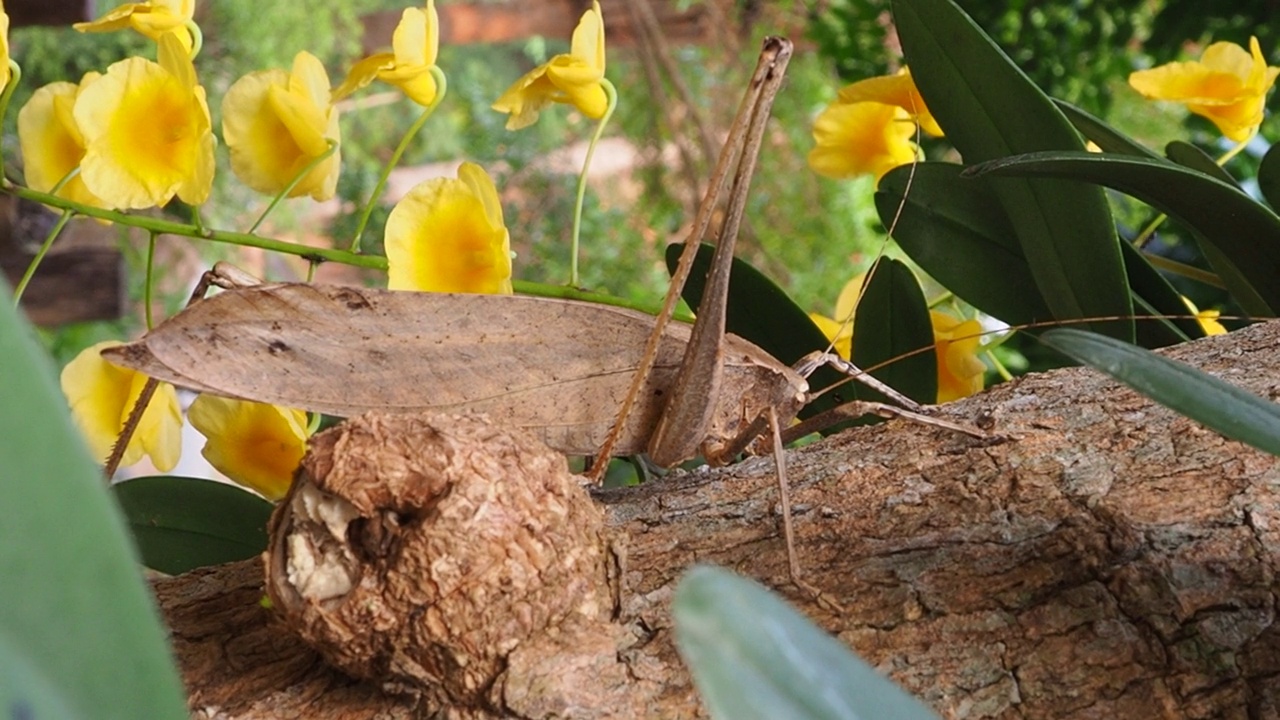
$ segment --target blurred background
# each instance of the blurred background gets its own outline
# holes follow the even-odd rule
[[[583,229],[583,286],[595,290],[654,302],[666,287],[662,248],[684,236],[764,34],[784,34],[798,43],[755,180],[738,254],[778,281],[804,309],[829,315],[842,284],[869,264],[884,243],[884,229],[873,207],[871,178],[837,181],[820,178],[806,167],[813,119],[845,83],[897,70],[900,61],[886,0],[763,1],[753,0],[602,0],[608,48],[608,76],[618,89],[619,105],[592,168]],[[510,133],[490,104],[521,74],[567,48],[569,37],[587,3],[581,0],[438,0],[442,37],[438,64],[449,78],[449,94],[403,158],[365,236],[364,251],[381,253],[381,226],[395,201],[423,178],[453,175],[461,160],[478,161],[493,175],[502,197],[519,279],[558,284],[568,277],[568,244],[576,178],[594,124],[565,105],[552,106],[530,129]],[[1276,32],[1269,0],[1144,0],[1139,2],[959,0],[959,4],[1050,94],[1086,108],[1156,150],[1173,139],[1189,140],[1217,157],[1226,149],[1213,127],[1176,105],[1145,102],[1126,86],[1129,71],[1196,55],[1210,42],[1227,39],[1246,46],[1253,34],[1276,65]],[[296,52],[307,49],[324,61],[335,86],[357,58],[387,48],[404,3],[387,0],[301,0],[285,3],[219,0],[196,4],[206,44],[196,64],[218,129],[220,96],[240,76],[258,69],[289,67]],[[138,334],[146,236],[78,218],[60,239],[25,301],[48,346],[62,363],[95,341]],[[385,86],[374,85],[342,104],[342,170],[338,199],[320,204],[304,199],[285,202],[260,232],[283,239],[345,248],[355,227],[355,215],[418,109]],[[69,24],[98,16],[115,2],[10,1],[12,54],[25,71],[4,122],[3,149],[11,175],[21,175],[14,124],[17,112],[37,87],[58,80],[78,81],[82,74],[133,54],[152,56],[151,42],[132,32],[80,35]],[[177,311],[199,271],[224,258],[271,280],[301,279],[305,262],[235,247],[162,236],[159,241],[157,317]],[[18,205],[6,196],[0,218],[0,265],[15,281],[54,219],[45,209]],[[210,227],[244,230],[270,201],[241,186],[229,172],[225,148],[219,147],[220,174],[203,216]],[[1270,117],[1253,145],[1229,169],[1247,182],[1276,128]],[[319,280],[381,284],[383,277],[332,264],[321,267]],[[1122,227],[1138,228],[1152,216],[1147,209],[1115,196]],[[1172,223],[1163,229],[1158,242],[1171,256],[1192,252]],[[1200,287],[1183,289],[1203,308],[1215,301]],[[945,140],[924,145],[930,158],[948,158]]]

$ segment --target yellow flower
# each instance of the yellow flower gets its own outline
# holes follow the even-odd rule
[[[462,163],[456,180],[443,178],[427,180],[414,187],[391,211],[385,227],[385,250],[388,262],[388,287],[393,290],[508,294],[512,292],[509,239],[495,185],[483,169],[473,163]]]
[[[260,493],[269,500],[278,500],[286,494],[305,451],[308,436],[306,414],[300,410],[282,408],[268,404],[228,399],[209,395],[200,395],[189,408],[189,417],[193,426],[208,439],[201,453],[212,466],[232,480]]]
[[[831,178],[845,178],[867,173],[872,174],[877,181],[891,169],[915,161],[918,149],[911,140],[914,134],[914,126],[906,110],[894,105],[875,102],[844,103],[837,101],[824,110],[815,121],[813,135],[816,144],[808,156],[808,163],[815,172]]]
[[[144,2],[123,4],[110,11],[102,17],[90,22],[75,23],[73,28],[81,32],[104,32],[130,28],[158,42],[165,34],[176,31],[176,37],[188,54],[194,45],[190,31],[184,26],[193,19],[195,0],[155,0]]]
[[[214,174],[214,138],[204,90],[197,82],[193,65],[174,33],[163,35],[159,42],[159,64],[135,56],[111,65],[105,74],[82,89],[73,105],[73,117],[84,138],[86,152],[81,168],[86,188],[115,208],[140,208],[165,205],[175,194],[185,202],[196,206],[208,199]]]
[[[102,461],[106,460],[148,378],[139,372],[110,364],[100,356],[101,349],[122,344],[109,341],[97,344],[83,351],[64,368],[61,374],[61,387],[70,404],[73,417],[86,439],[93,454]],[[122,457],[121,466],[133,465],[147,455],[158,470],[168,473],[177,463],[181,449],[181,412],[174,387],[166,383],[160,383]]]
[[[1227,334],[1227,330],[1218,319],[1221,314],[1219,310],[1199,310],[1197,307],[1190,299],[1183,296],[1182,299],[1184,303],[1190,310],[1195,315],[1196,319],[1204,333],[1209,336]]]
[[[322,64],[314,55],[304,51],[296,54],[291,72],[276,69],[251,73],[239,79],[228,90],[222,103],[223,135],[230,152],[233,172],[248,186],[260,192],[273,195],[279,193],[310,163],[328,151],[330,141],[339,143],[339,113],[330,103],[329,78]],[[340,168],[340,152],[336,149],[296,184],[287,196],[296,197],[306,194],[319,201],[334,197]]]
[[[1152,69],[1133,72],[1129,78],[1130,85],[1147,98],[1185,103],[1190,111],[1210,119],[1226,137],[1237,142],[1244,141],[1254,133],[1262,121],[1266,96],[1275,82],[1280,68],[1268,67],[1256,37],[1251,37],[1249,51],[1234,43],[1220,42],[1210,45],[1198,61],[1169,63]]]
[[[73,170],[79,167],[85,154],[85,142],[73,116],[73,106],[80,92],[101,75],[95,72],[85,74],[79,85],[67,82],[56,82],[37,89],[19,112],[17,122],[19,141],[23,159],[26,184],[37,191],[48,192]],[[106,202],[88,190],[82,178],[78,173],[59,190],[58,196],[96,207],[109,207]]]
[[[392,42],[393,52],[374,54],[358,62],[352,67],[343,83],[333,93],[333,100],[338,100],[367,85],[375,78],[395,86],[413,101],[425,107],[435,101],[438,90],[435,79],[430,71],[437,61],[439,34],[439,21],[433,0],[428,0],[425,10],[416,8],[408,8],[403,11],[402,17],[394,32]]]
[[[986,366],[977,356],[982,328],[977,320],[962,321],[940,312],[930,310],[930,316],[933,327],[938,371],[938,404],[975,394],[983,389]]]
[[[908,69],[904,67],[898,74],[865,79],[847,86],[838,92],[838,102],[848,104],[863,102],[875,102],[900,107],[919,123],[923,132],[934,137],[942,137],[944,133],[926,106],[923,98],[916,87]]]
[[[599,3],[593,0],[592,8],[585,12],[573,33],[570,53],[557,55],[520,78],[492,105],[493,109],[510,115],[506,125],[508,130],[518,130],[535,122],[541,109],[551,102],[571,104],[590,119],[601,119],[608,107],[608,97],[602,84],[605,70],[605,42],[603,21]]]
[[[8,36],[10,21],[8,14],[3,7],[3,3],[0,1],[0,91],[7,87],[11,79],[12,74],[12,70],[10,66],[10,50]]]
[[[938,391],[936,402],[941,403],[971,395],[983,389],[986,366],[977,357],[982,326],[977,320],[960,321],[944,313],[929,311],[933,330],[938,373]],[[844,285],[837,301],[835,320],[815,313],[809,316],[832,342],[842,358],[851,359],[853,346],[852,320],[865,275],[860,274]]]

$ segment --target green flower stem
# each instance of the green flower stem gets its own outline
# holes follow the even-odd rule
[[[437,66],[432,66],[429,71],[437,83],[437,93],[432,102],[426,107],[412,126],[408,129],[385,166],[373,191],[362,211],[349,250],[353,252],[359,252],[361,238],[366,228],[374,208],[377,204],[389,179],[389,175],[396,166],[412,140],[420,130],[447,93],[447,78]]]
[[[202,31],[192,17],[185,21],[184,25],[191,33],[193,45],[190,54],[190,59],[194,60],[202,49],[203,43]]]
[[[265,219],[277,206],[297,185],[303,179],[322,162],[333,154],[338,146],[338,142],[328,138],[326,151],[313,159],[296,174],[293,178],[272,200],[268,206],[248,230],[250,234],[254,233]]]
[[[1247,137],[1217,159],[1217,163],[1220,167],[1224,166],[1233,158],[1247,147],[1247,146],[1257,134],[1259,129],[1255,126]]]
[[[1144,253],[1144,256],[1152,266],[1219,289],[1225,289],[1225,285],[1217,275],[1199,268],[1149,253]]]
[[[581,223],[588,171],[598,142],[616,107],[617,101],[617,91],[611,82],[602,77],[601,86],[605,91],[608,101],[607,106],[590,141],[578,183],[572,230],[571,249],[571,264],[569,285],[577,287],[579,280],[579,243]]]
[[[145,267],[144,291],[143,304],[146,330],[150,331],[154,326],[152,305],[153,299],[154,271],[154,264],[157,236],[156,232],[150,232],[149,236]]]
[[[15,289],[13,302],[15,307],[18,306],[25,291],[40,264],[50,249],[53,243],[67,223],[75,213],[69,209],[65,209],[53,227],[47,235],[38,251],[27,268],[23,276]]]
[[[984,354],[987,359],[992,365],[995,370],[1006,383],[1014,378],[1011,373],[999,360],[995,354],[989,350],[985,350]]]
[[[1,95],[0,93],[0,124],[2,124],[7,113],[7,109],[12,95],[20,80],[22,75],[21,68],[11,57],[8,61],[9,68],[11,75],[9,81],[5,86]]]
[[[382,270],[386,270],[386,258],[379,256],[359,255],[340,250],[314,247],[302,244],[277,240],[247,233],[207,229],[202,232],[194,226],[154,217],[135,215],[94,207],[21,186],[9,186],[3,192],[76,213],[157,233],[176,235],[248,247],[254,247],[322,262],[336,262],[348,265]]]

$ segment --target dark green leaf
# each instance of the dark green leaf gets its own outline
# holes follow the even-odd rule
[[[1138,143],[1090,113],[1070,103],[1055,98],[1054,102],[1076,129],[1105,152],[1142,156],[1159,159],[1160,155]]]
[[[1280,210],[1280,142],[1272,146],[1263,158],[1257,172],[1257,180],[1261,194],[1273,210]]]
[[[1190,312],[1181,296],[1165,278],[1150,264],[1141,252],[1127,243],[1121,243],[1128,278],[1133,295],[1135,315],[1140,319],[1146,317],[1151,319],[1135,323],[1136,340],[1140,346],[1153,349],[1205,336],[1198,321],[1185,316]]]
[[[791,365],[810,352],[825,349],[828,344],[827,338],[802,309],[773,282],[745,261],[735,258],[731,271],[726,323],[726,331],[753,342],[782,363]],[[692,271],[682,293],[687,304],[696,311],[700,303],[715,246],[704,244],[699,248]],[[837,392],[816,399],[799,414],[803,419],[853,399]],[[845,379],[845,375],[823,366],[810,377],[810,386],[820,388]],[[674,269],[684,245],[672,244],[667,247],[666,260],[669,271]]]
[[[1188,365],[1092,333],[1063,329],[1045,333],[1040,339],[1051,347],[1115,378],[1143,395],[1216,431],[1228,438],[1242,442],[1273,455],[1280,456],[1280,406],[1250,393]]]
[[[893,238],[922,269],[956,295],[986,313],[1014,325],[1025,325],[1053,319],[1040,296],[1001,206],[987,184],[979,178],[961,177],[962,166],[945,163],[921,163],[912,168],[904,166],[887,173],[878,184],[876,203],[882,218],[898,217]],[[1185,315],[1188,310],[1170,284],[1132,247],[1122,243],[1126,272],[1134,298],[1134,309],[1138,316]],[[1162,319],[1136,323],[1137,339],[1144,347],[1159,347],[1203,335],[1193,320]],[[898,213],[904,192],[908,192],[906,203]]]
[[[933,347],[934,337],[927,302],[913,272],[903,262],[883,256],[871,269],[855,317],[852,361],[862,369],[879,368],[870,373],[894,389],[923,404],[933,404],[937,398],[937,373],[936,356],[933,351],[919,352]],[[883,402],[890,401],[876,391],[857,384],[853,391],[859,399]]]
[[[702,566],[691,569],[677,586],[673,608],[677,647],[691,671],[696,686],[712,717],[727,720],[777,719],[802,720],[936,720],[937,716],[891,681],[883,677],[843,645],[763,587],[718,568]]]
[[[874,198],[880,214],[887,224],[897,215],[893,236],[903,250],[931,277],[978,309],[1011,324],[1023,325],[1053,319],[1040,295],[1007,216],[988,184],[960,177],[961,165],[928,162],[894,169],[881,178]]]
[[[0,487],[0,659],[0,711],[14,717],[78,717],[111,720],[186,718],[187,714],[181,686],[168,651],[165,635],[141,575],[124,526],[107,494],[101,474],[71,422],[47,359],[32,340],[31,329],[14,311],[8,286],[0,279],[0,361],[5,379],[0,385],[0,464],[4,474]]]
[[[1031,151],[1082,149],[1081,140],[1065,117],[952,0],[892,0],[893,15],[906,59],[925,102],[967,164]],[[1130,296],[1110,210],[1100,187],[1084,187],[1063,181],[1019,178],[1016,182],[998,182],[991,185],[1012,225],[1042,297],[1057,319],[1130,316]],[[1132,339],[1133,329],[1130,321],[1089,323],[1092,328],[1123,339]]]
[[[1115,155],[1078,152],[1030,154],[983,163],[968,170],[975,175],[1028,176],[1066,178],[1103,185],[1133,196],[1182,221],[1195,232],[1205,255],[1238,303],[1251,315],[1273,317],[1280,305],[1280,219],[1275,214],[1234,187],[1202,173],[1168,161]]]
[[[1184,141],[1176,140],[1167,144],[1165,151],[1168,159],[1187,168],[1201,172],[1224,183],[1239,188],[1239,183],[1209,155],[1199,148]]]
[[[167,574],[180,574],[196,568],[241,560],[258,555],[265,550],[267,540],[266,525],[273,508],[272,504],[258,496],[228,484],[204,479],[167,476],[154,476],[129,480],[113,487],[115,496],[125,514],[146,565]]]

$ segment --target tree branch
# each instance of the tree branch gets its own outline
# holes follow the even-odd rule
[[[596,546],[582,572],[598,581],[565,594],[606,600],[568,608],[513,648],[465,648],[497,662],[490,683],[446,692],[450,678],[422,685],[411,676],[439,654],[388,661],[380,681],[354,681],[323,664],[278,615],[259,606],[264,590],[259,562],[202,570],[155,584],[197,717],[410,718],[445,708],[448,717],[692,717],[702,712],[673,648],[669,604],[675,580],[694,561],[720,564],[773,586],[867,659],[948,717],[1259,717],[1280,714],[1280,644],[1274,588],[1280,547],[1280,466],[1274,458],[1226,440],[1085,369],[1032,375],[939,410],[947,419],[979,425],[997,437],[983,442],[899,421],[852,430],[788,454],[797,540],[807,580],[844,606],[837,614],[789,585],[770,459],[760,457],[723,470],[679,474],[639,488],[596,493],[581,522],[604,510]],[[1270,399],[1280,394],[1280,323],[1270,323],[1180,347],[1171,354]],[[275,610],[308,633],[303,617],[341,614],[346,597],[310,602],[303,593]],[[389,587],[390,559],[368,552],[352,596]],[[328,450],[314,449],[307,470],[320,487],[356,433],[350,430]],[[369,532],[344,534],[385,549],[419,541]],[[403,463],[384,460],[363,470],[368,477],[403,476]],[[450,497],[477,497],[456,489],[435,491],[426,506],[444,512]],[[512,458],[532,457],[519,439],[492,463],[500,472]],[[511,598],[486,595],[472,602],[489,612]],[[484,537],[456,536],[457,553],[471,552]],[[549,556],[559,562],[576,541],[563,540]],[[420,420],[447,436],[452,421]],[[416,442],[399,442],[391,457],[413,452]],[[428,609],[403,627],[425,628]],[[475,437],[496,437],[497,430],[482,423]],[[465,621],[441,616],[446,628]]]

